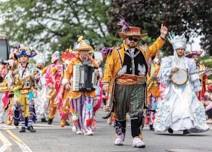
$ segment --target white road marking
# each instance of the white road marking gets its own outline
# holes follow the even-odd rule
[[[3,145],[4,146],[0,147],[0,152],[3,152],[7,150],[7,148],[8,148],[12,145],[9,141],[2,133],[1,131],[0,134],[0,140],[2,141]]]
[[[19,147],[22,151],[23,152],[32,152],[32,150],[18,137],[13,133],[11,132],[13,131],[7,130],[5,131],[10,135],[13,140]]]

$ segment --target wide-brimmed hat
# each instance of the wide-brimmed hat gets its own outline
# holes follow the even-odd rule
[[[141,28],[139,27],[134,26],[130,26],[124,31],[122,31],[118,33],[121,38],[126,38],[132,36],[134,36],[140,38],[144,37],[148,34],[147,33],[143,33],[141,32]]]
[[[85,40],[84,40],[83,36],[80,36],[78,39],[78,43],[75,48],[76,51],[85,51],[92,52],[94,50],[92,46],[88,44],[90,43],[89,42]]]
[[[32,52],[30,49],[26,48],[20,48],[17,54],[15,55],[19,58],[23,56],[25,56],[31,58],[37,55],[37,53],[36,52],[32,50]]]

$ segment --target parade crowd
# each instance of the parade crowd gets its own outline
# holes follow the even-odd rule
[[[122,44],[111,48],[104,48],[99,51],[100,56],[96,56],[97,52],[82,35],[77,39],[77,44],[73,49],[68,49],[62,52],[56,51],[51,55],[51,61],[46,61],[42,53],[29,49],[26,45],[21,45],[11,48],[10,55],[8,60],[2,60],[0,64],[0,123],[5,123],[8,125],[20,126],[20,133],[28,132],[37,132],[33,124],[39,121],[50,124],[52,124],[57,113],[59,114],[60,122],[60,126],[64,127],[68,125],[72,125],[72,131],[79,135],[93,135],[97,124],[96,119],[97,111],[102,108],[107,115],[107,123],[114,125],[116,137],[114,141],[115,145],[124,145],[126,130],[126,125],[128,118],[131,125],[132,146],[138,148],[145,148],[144,137],[142,130],[143,126],[148,124],[150,130],[157,132],[155,133],[167,132],[171,134],[180,131],[185,135],[192,133],[206,132],[209,128],[207,123],[212,123],[212,84],[208,79],[207,68],[197,59],[201,56],[201,52],[186,51],[186,40],[184,35],[176,35],[168,31],[168,29],[165,25],[161,25],[159,37],[149,46],[140,45],[139,42],[145,35],[139,27],[134,26],[130,26],[122,19],[119,24],[122,28],[119,35],[122,40]],[[173,55],[162,57],[160,51],[165,43],[171,43],[173,47]]]

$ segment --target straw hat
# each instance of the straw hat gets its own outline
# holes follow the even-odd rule
[[[88,53],[93,52],[94,49],[88,44],[89,43],[85,41],[83,37],[84,36],[80,36],[78,39],[78,43],[75,49],[77,51],[87,51],[90,52]]]

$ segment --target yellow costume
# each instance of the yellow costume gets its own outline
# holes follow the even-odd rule
[[[111,55],[108,56],[106,61],[104,74],[103,81],[105,83],[110,83],[112,85],[110,82],[113,80],[118,72],[122,67],[122,65],[121,65],[118,52],[116,51],[117,49],[120,53],[120,55],[123,62],[124,58],[124,54],[127,47],[126,45],[122,44],[120,47],[116,48],[115,47],[111,54]],[[140,47],[137,48],[142,52],[142,53],[144,56],[146,61],[150,58],[154,56],[157,52],[164,44],[165,41],[161,38],[159,37],[151,46],[146,49],[148,50],[144,50],[144,48]]]
[[[77,64],[81,64],[81,62],[79,58],[74,58],[70,63],[68,66],[66,71],[65,72],[64,81],[68,82],[69,81],[71,83],[70,81],[73,76],[73,66]],[[82,93],[86,96],[95,97],[96,95],[95,91],[88,92],[74,91],[70,90],[68,93],[69,98],[73,99],[75,98],[79,98],[82,94]],[[92,63],[94,67],[98,67],[98,65],[96,61],[94,60],[92,60]]]
[[[64,75],[63,84],[64,84],[66,89],[70,89],[71,90],[66,90],[66,101],[64,104],[65,108],[63,108],[63,112],[67,111],[72,114],[72,119],[73,125],[76,129],[76,134],[80,134],[84,133],[86,135],[93,135],[93,130],[92,126],[94,114],[93,108],[94,104],[94,99],[96,95],[95,90],[93,90],[87,91],[89,90],[81,91],[74,91],[70,86],[71,84],[72,86],[75,81],[73,77],[74,73],[74,69],[75,65],[88,65],[95,68],[99,68],[97,62],[88,54],[93,51],[93,48],[83,40],[83,36],[78,39],[79,45],[78,43],[78,48],[75,49],[78,53],[69,63]],[[66,87],[69,86],[69,88]]]
[[[140,148],[144,148],[145,146],[142,136],[141,128],[143,121],[143,108],[146,97],[146,76],[148,68],[147,61],[151,58],[156,55],[158,51],[164,44],[164,39],[167,32],[166,28],[162,26],[161,32],[165,32],[159,36],[152,45],[148,47],[140,46],[138,42],[142,37],[141,31],[140,27],[128,26],[122,19],[119,24],[122,25],[122,31],[118,34],[125,40],[119,47],[115,47],[112,51],[107,57],[105,67],[103,79],[104,87],[105,91],[109,91],[109,95],[111,96],[110,102],[113,102],[113,110],[116,116],[116,120],[114,125],[116,134],[116,138],[114,142],[115,145],[123,145],[125,137],[126,129],[126,114],[128,113],[130,117],[131,129],[131,134],[133,138],[133,147]]]
[[[160,96],[160,92],[158,82],[155,78],[156,78],[158,73],[160,69],[160,66],[158,64],[154,64],[154,63],[151,65],[150,76],[148,76],[147,85],[147,92],[149,95],[147,96],[151,95],[155,97],[159,97]]]
[[[34,94],[33,89],[35,89],[35,85],[34,76],[37,70],[35,66],[34,65],[29,63],[28,59],[31,57],[35,56],[35,54],[27,49],[23,48],[25,49],[20,48],[19,52],[17,55],[18,59],[19,57],[19,62],[20,62],[15,72],[15,80],[13,88],[14,96],[15,109],[14,112],[14,120],[17,125],[20,121],[22,127],[21,128],[20,132],[25,132],[27,128],[30,132],[35,132],[35,131],[32,125],[36,120],[36,115],[34,105],[34,99],[35,95]]]

